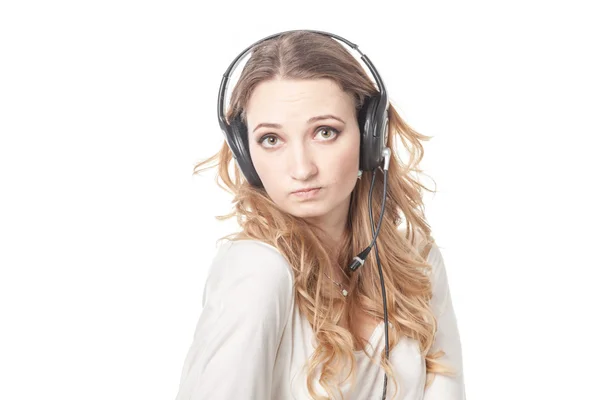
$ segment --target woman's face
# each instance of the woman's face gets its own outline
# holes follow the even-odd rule
[[[333,81],[328,79],[308,80],[277,80],[261,82],[254,90],[247,106],[247,118],[250,152],[254,166],[263,183],[267,193],[280,208],[293,215],[303,218],[329,221],[333,223],[346,220],[349,204],[350,195],[356,183],[359,166],[360,134],[352,97],[346,93]],[[318,188],[318,190],[303,194],[293,193],[299,189]]]

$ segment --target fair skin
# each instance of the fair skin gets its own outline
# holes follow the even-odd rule
[[[339,242],[346,225],[351,195],[358,178],[360,150],[360,133],[353,98],[332,81],[327,79],[304,80],[275,79],[262,82],[256,86],[248,102],[246,111],[250,154],[255,168],[270,198],[284,211],[311,222],[323,230],[332,243]],[[355,320],[355,332],[366,342],[379,322],[371,317],[357,313]],[[297,189],[319,187],[318,191],[309,197],[291,194]],[[347,279],[341,270],[333,272],[333,279],[341,283]],[[329,117],[324,119],[310,120],[323,115],[335,116],[340,119]],[[348,327],[348,321],[340,321],[341,326]]]
[[[351,192],[355,187],[359,168],[360,136],[352,97],[346,93],[334,82],[327,79],[305,80],[276,79],[262,82],[253,90],[246,109],[250,153],[255,167],[271,199],[284,211],[313,223],[325,231],[334,243],[340,239],[346,226]],[[320,187],[318,191],[310,197],[292,194],[296,189]],[[312,117],[331,115],[340,119],[328,118],[311,121]]]

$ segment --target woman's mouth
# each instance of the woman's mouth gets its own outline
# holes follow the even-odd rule
[[[293,192],[292,195],[303,199],[312,198],[320,194],[322,188],[318,187],[318,188],[307,189],[303,189],[298,191]]]

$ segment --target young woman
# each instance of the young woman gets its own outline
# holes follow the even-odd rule
[[[203,295],[203,309],[183,368],[177,400],[234,399],[353,399],[452,400],[465,399],[460,340],[442,255],[423,214],[422,185],[410,174],[417,171],[424,150],[420,141],[429,139],[409,127],[390,104],[383,83],[369,59],[361,53],[376,79],[377,88],[361,65],[334,37],[358,49],[340,36],[312,31],[289,31],[267,37],[245,50],[252,52],[232,93],[227,117],[222,109],[229,74],[244,52],[232,64],[224,77],[219,96],[220,123],[227,138],[219,152],[196,166],[195,173],[217,165],[220,186],[234,193],[234,211],[226,217],[237,217],[241,230],[224,238],[212,262]],[[399,146],[408,151],[409,159],[406,164],[396,152]]]

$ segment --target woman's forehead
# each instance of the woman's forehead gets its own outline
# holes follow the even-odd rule
[[[310,119],[316,116],[328,114],[336,116],[342,119],[347,119],[353,114],[354,104],[352,97],[341,89],[334,81],[327,79],[320,79],[316,80],[272,80],[263,82],[256,86],[248,102],[246,113],[248,125],[252,130],[254,126],[264,123],[282,125],[288,122],[311,124]]]

